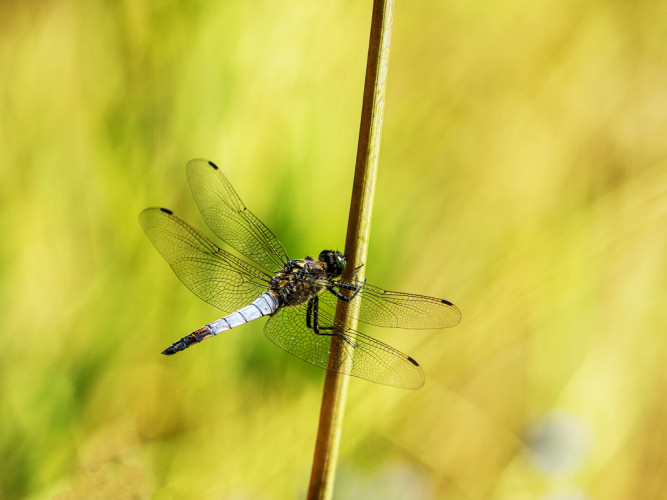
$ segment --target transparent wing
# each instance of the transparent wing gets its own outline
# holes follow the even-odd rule
[[[249,304],[268,289],[268,282],[271,277],[231,254],[221,249],[191,226],[168,210],[161,208],[148,208],[139,213],[139,222],[152,243],[169,264],[177,276],[192,292],[203,300],[229,314]]]
[[[350,316],[356,316],[359,321],[377,326],[386,327],[412,329],[435,329],[455,326],[460,322],[462,316],[460,310],[452,303],[443,299],[386,290],[367,283],[353,301],[361,301],[357,313],[353,312],[355,308],[350,308]],[[320,302],[325,309],[333,314],[337,304],[337,296],[327,291],[320,295]]]
[[[271,273],[281,270],[289,259],[281,243],[271,231],[253,214],[245,206],[227,179],[214,163],[203,159],[193,159],[188,164],[186,170],[193,196],[207,225],[224,241],[241,254]]]
[[[415,360],[399,351],[360,332],[346,329],[342,343],[346,359],[334,371],[368,380],[376,383],[409,389],[417,389],[424,385],[424,373]],[[307,310],[305,304],[294,307],[285,307],[269,319],[264,330],[267,337],[277,345],[294,356],[323,369],[329,369],[329,358],[332,336],[317,334],[307,326],[306,319]],[[331,326],[334,322],[332,317],[320,309],[319,316],[319,326]]]

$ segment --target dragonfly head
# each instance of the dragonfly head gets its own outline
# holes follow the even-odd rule
[[[325,270],[329,276],[337,277],[342,274],[346,266],[346,260],[342,253],[338,251],[324,250],[320,254],[318,260],[324,264]]]

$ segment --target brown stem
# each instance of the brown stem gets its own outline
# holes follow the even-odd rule
[[[384,100],[391,34],[393,0],[374,0],[357,155],[345,250],[347,265],[344,278],[351,279],[353,270],[366,261],[370,225],[384,108]],[[338,451],[349,378],[331,370],[326,375],[320,414],[320,419],[308,495],[308,499],[330,499],[332,495]],[[340,366],[343,361],[339,337],[332,337],[329,366]],[[345,324],[349,328],[355,328],[356,321],[350,321],[347,313],[348,303],[338,301],[336,324]],[[358,277],[363,280],[364,267],[358,270]]]

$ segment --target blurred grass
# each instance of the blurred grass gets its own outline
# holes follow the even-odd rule
[[[310,2],[80,3],[64,1],[0,3],[0,228],[0,330],[3,336],[0,447],[3,457],[1,498],[247,498],[295,498],[305,494],[314,443],[323,373],[274,348],[262,335],[262,324],[250,325],[175,359],[158,355],[172,341],[219,316],[181,286],[141,232],[135,217],[144,206],[167,205],[204,230],[185,179],[184,165],[191,157],[206,156],[220,164],[250,208],[277,233],[293,258],[344,244],[371,7],[353,2]],[[665,7],[657,2],[514,2],[500,4],[477,2],[401,2],[396,6],[383,141],[367,275],[380,286],[446,297],[463,309],[463,325],[446,332],[413,333],[363,329],[416,357],[425,368],[428,385],[415,393],[353,381],[343,438],[336,498],[498,498],[659,498],[665,489],[666,406],[667,244],[667,60]],[[566,415],[572,425],[551,425],[554,416]]]

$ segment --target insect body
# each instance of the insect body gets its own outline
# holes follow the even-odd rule
[[[167,261],[181,281],[202,299],[229,314],[172,343],[162,354],[174,354],[208,338],[264,316],[270,316],[264,330],[268,338],[290,353],[321,368],[332,369],[328,361],[332,335],[341,338],[348,361],[333,369],[378,383],[414,389],[424,384],[424,372],[414,359],[387,345],[359,332],[347,329],[333,319],[337,301],[360,301],[357,307],[347,308],[359,321],[385,327],[424,329],[454,326],[460,322],[461,312],[450,302],[443,299],[386,290],[358,280],[355,272],[351,283],[340,278],[347,264],[341,252],[324,249],[317,258],[290,260],[281,243],[265,225],[246,208],[227,179],[213,162],[193,159],[186,168],[193,195],[206,222],[217,235],[238,253],[240,257],[222,249],[167,208],[147,208],[139,214],[139,221],[150,240]]]

